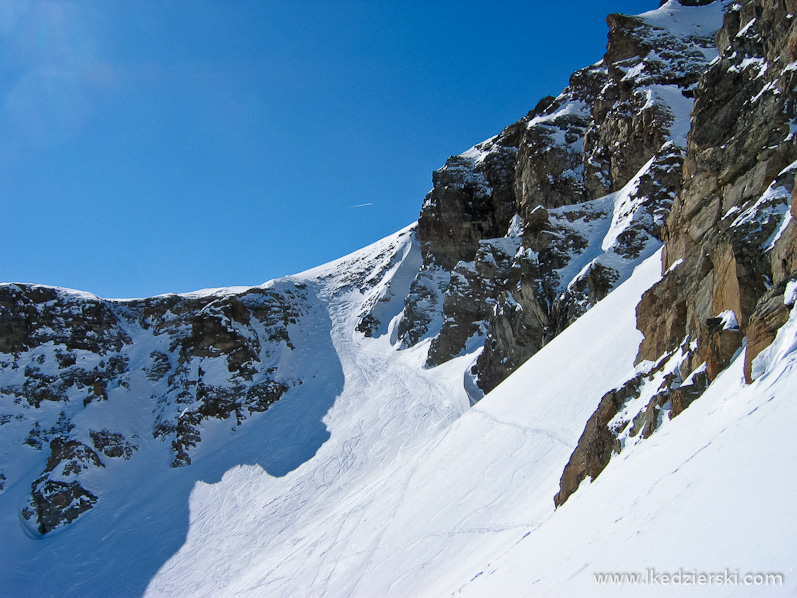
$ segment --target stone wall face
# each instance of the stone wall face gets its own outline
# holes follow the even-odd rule
[[[669,29],[667,18],[657,20],[610,14],[607,52],[601,61],[572,75],[569,86],[559,96],[543,98],[529,114],[488,141],[452,158],[433,177],[434,187],[424,202],[419,219],[419,234],[425,264],[407,301],[400,332],[405,347],[433,337],[427,365],[434,366],[483,344],[484,350],[472,368],[478,386],[486,393],[627,277],[634,265],[654,252],[661,244],[663,226],[681,186],[689,113],[699,78],[717,52],[710,31]],[[429,292],[431,273],[436,273],[435,292]]]

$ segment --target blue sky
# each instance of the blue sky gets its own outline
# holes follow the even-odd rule
[[[543,95],[558,94],[572,71],[601,59],[605,46],[607,12],[638,13],[658,7],[656,0],[608,0],[604,2],[313,0],[84,0],[0,0],[0,207],[3,223],[0,239],[0,281],[41,283],[87,290],[106,297],[133,297],[219,286],[257,284],[332,260],[385,236],[416,220],[434,168],[525,115]]]

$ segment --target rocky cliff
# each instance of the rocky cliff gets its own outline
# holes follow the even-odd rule
[[[44,535],[68,524],[97,503],[95,488],[110,485],[115,463],[129,460],[143,444],[158,455],[159,464],[175,467],[191,466],[193,456],[215,423],[224,423],[232,432],[266,410],[287,393],[311,379],[329,377],[329,362],[335,359],[329,336],[330,322],[319,293],[342,293],[354,288],[363,299],[358,329],[379,332],[370,325],[399,307],[407,289],[401,282],[403,269],[418,269],[415,232],[409,228],[365,260],[346,260],[336,277],[287,278],[251,288],[223,289],[131,300],[105,300],[86,293],[36,285],[0,284],[0,438],[4,456],[15,454],[16,447],[27,446],[26,459],[4,460],[0,466],[0,488],[25,481],[30,487],[29,498],[20,513],[30,529]]]
[[[680,188],[692,106],[700,78],[717,53],[713,35],[721,23],[723,6],[720,2],[669,2],[660,10],[640,16],[610,15],[607,52],[601,61],[572,75],[569,87],[558,96],[545,98],[523,119],[461,155],[452,157],[433,177],[434,187],[423,204],[418,226],[424,262],[406,301],[405,317],[399,332],[405,347],[432,336],[427,366],[435,366],[482,344],[484,348],[471,371],[480,392],[488,392],[540,348],[626,278],[636,264],[653,253],[663,242],[663,227]]]
[[[0,285],[0,369],[2,373],[3,425],[6,436],[29,425],[23,443],[35,450],[48,452],[45,468],[32,483],[30,502],[22,513],[43,534],[73,520],[97,501],[93,493],[80,484],[87,471],[105,467],[106,460],[129,459],[140,441],[116,430],[126,422],[114,422],[112,415],[102,429],[82,429],[72,421],[113,396],[130,393],[131,386],[148,386],[152,436],[170,445],[173,456],[172,466],[190,465],[192,449],[201,441],[198,427],[206,418],[234,418],[239,425],[253,413],[264,410],[301,379],[287,379],[278,373],[276,365],[293,346],[287,327],[307,315],[306,288],[288,284],[243,292],[191,297],[173,295],[141,300],[115,302],[47,287],[24,285]]]
[[[638,358],[638,375],[623,388],[608,394],[592,418],[562,478],[557,504],[565,501],[583,479],[599,475],[611,455],[639,435],[650,436],[663,417],[675,417],[704,391],[740,350],[745,352],[745,375],[749,383],[757,376],[756,357],[769,345],[788,317],[787,283],[796,277],[794,217],[797,213],[794,190],[797,149],[795,145],[795,70],[797,66],[797,29],[795,25],[796,2],[747,1],[728,4],[721,27],[715,35],[718,56],[707,65],[694,91],[695,100],[682,174],[673,206],[660,232],[664,247],[663,279],[646,293],[637,309],[638,327],[644,335]]]

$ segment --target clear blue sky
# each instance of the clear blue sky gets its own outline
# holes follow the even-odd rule
[[[496,133],[528,112],[542,96],[560,92],[572,71],[601,59],[605,48],[607,12],[638,13],[658,7],[658,0],[608,0],[604,2],[353,0],[0,0],[0,282],[36,282],[86,290],[108,297],[133,297],[219,286],[254,284],[312,267],[358,249],[416,220],[433,171],[453,155]]]

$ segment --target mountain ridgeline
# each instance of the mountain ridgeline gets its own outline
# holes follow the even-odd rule
[[[397,353],[426,346],[424,368],[432,370],[457,358],[470,357],[462,382],[473,405],[556,336],[630,276],[636,266],[663,248],[663,278],[644,295],[637,309],[637,326],[643,335],[635,376],[603,397],[564,470],[555,503],[560,506],[588,476],[594,479],[627,442],[651,436],[665,415],[675,417],[696,400],[739,351],[744,351],[748,382],[757,376],[754,358],[771,343],[790,314],[783,291],[797,275],[794,180],[797,167],[797,0],[672,0],[642,16],[610,15],[607,51],[600,61],[573,74],[563,93],[542,99],[531,112],[493,137],[454,157],[433,174],[433,188],[423,202],[417,224],[369,250],[338,261],[334,275],[322,269],[252,287],[130,300],[106,300],[88,294],[32,284],[0,284],[0,494],[24,485],[25,502],[14,506],[31,536],[46,536],[102,505],[102,493],[140,451],[150,451],[159,467],[188,468],[203,443],[218,442],[208,423],[222,420],[234,431],[257,425],[257,418],[303,386],[334,394],[345,382],[328,378],[337,350],[329,331],[335,325],[324,305],[354,290],[359,302],[352,334],[387,339]],[[312,456],[278,462],[271,473],[282,476]],[[312,439],[316,448],[326,440],[321,411]]]

